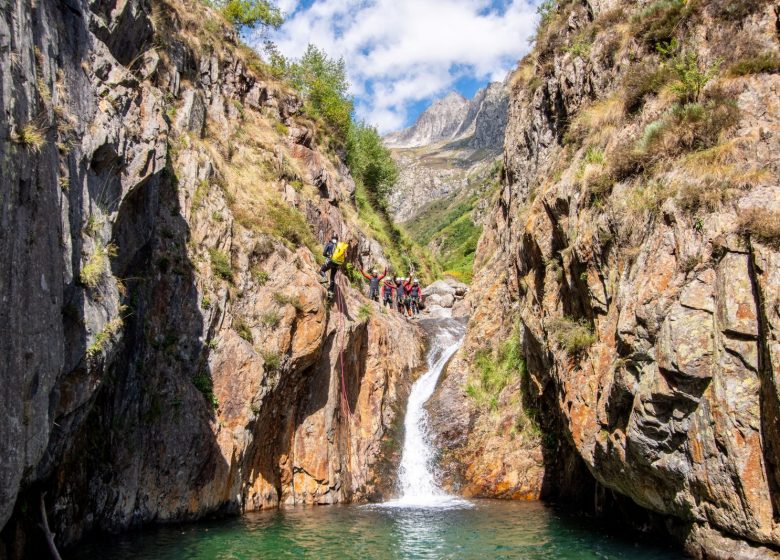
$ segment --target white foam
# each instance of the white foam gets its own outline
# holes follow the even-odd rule
[[[437,483],[434,468],[434,451],[429,438],[427,422],[427,413],[424,406],[435,390],[440,375],[449,360],[462,344],[464,333],[463,325],[454,321],[442,321],[432,341],[428,356],[428,371],[415,382],[410,393],[405,420],[405,437],[399,473],[399,480],[401,495],[398,499],[381,504],[382,507],[415,508],[456,508],[471,507],[470,502],[445,493]]]

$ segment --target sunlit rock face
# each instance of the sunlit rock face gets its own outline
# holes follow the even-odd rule
[[[329,303],[318,276],[320,244],[334,232],[351,241],[366,262],[385,264],[380,245],[361,231],[352,199],[355,186],[344,165],[325,148],[329,139],[301,112],[302,102],[285,87],[259,75],[252,54],[240,48],[232,29],[202,23],[219,20],[201,2],[192,0],[103,2],[41,0],[9,4],[0,23],[0,35],[9,47],[0,53],[3,155],[0,254],[1,377],[0,558],[38,554],[41,493],[58,543],[71,544],[91,530],[109,530],[293,503],[331,503],[375,499],[393,493],[399,420],[412,378],[422,362],[422,335],[395,314],[384,314],[340,276],[338,285],[344,301]]]
[[[761,224],[780,218],[780,196],[776,182],[780,77],[772,73],[735,77],[724,69],[760,51],[777,53],[775,9],[768,3],[753,3],[737,16],[718,2],[700,2],[675,29],[688,47],[696,49],[702,66],[720,57],[723,71],[705,89],[700,103],[738,115],[697,147],[681,133],[665,133],[661,144],[641,140],[650,127],[672,126],[666,118],[679,102],[667,89],[645,96],[640,107],[626,108],[627,76],[637,66],[630,53],[643,48],[626,23],[640,14],[634,3],[582,2],[560,8],[547,35],[509,81],[511,87],[504,159],[506,178],[480,239],[474,280],[467,297],[473,307],[467,338],[430,405],[450,484],[467,494],[504,497],[545,496],[570,491],[575,481],[599,510],[622,511],[626,501],[660,516],[660,523],[681,539],[693,556],[713,558],[774,558],[780,548],[780,430],[778,377],[780,373],[780,256],[776,240]],[[526,371],[510,379],[492,402],[482,405],[468,394],[483,370],[473,360],[479,350],[495,351],[516,332]],[[648,157],[641,170],[620,171],[627,145],[631,157]],[[664,64],[660,54],[649,52],[650,68]],[[587,35],[587,50],[571,46]],[[718,106],[722,90],[729,102]]]

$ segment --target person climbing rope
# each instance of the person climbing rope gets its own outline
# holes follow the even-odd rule
[[[388,279],[383,282],[382,287],[382,296],[383,306],[390,307],[392,310],[394,303],[394,297],[396,289],[395,279]]]
[[[320,269],[321,282],[327,281],[325,276],[326,272],[330,271],[330,276],[327,296],[330,301],[333,298],[336,286],[335,281],[337,271],[345,264],[348,251],[350,247],[349,242],[339,242],[337,236],[334,236],[324,249],[323,254],[328,259],[324,265]]]
[[[375,301],[379,301],[379,290],[380,282],[384,279],[387,274],[387,268],[385,268],[384,272],[380,277],[376,269],[372,269],[371,274],[367,274],[361,267],[360,271],[364,278],[369,279],[369,298]]]
[[[423,297],[421,287],[417,278],[415,278],[411,284],[409,291],[408,299],[409,303],[409,310],[410,316],[415,316],[419,315],[420,303]]]
[[[330,240],[325,246],[322,255],[327,259],[320,269],[320,276],[325,279],[325,274],[329,268],[330,259],[335,249],[338,242],[338,236],[334,234]]]

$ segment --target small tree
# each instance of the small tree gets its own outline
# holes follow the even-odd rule
[[[350,127],[353,104],[348,92],[349,84],[346,73],[346,67],[343,58],[337,60],[329,58],[325,52],[310,44],[300,60],[289,65],[288,70],[292,84],[304,97],[310,112],[323,118],[334,130],[343,142],[346,138]]]
[[[382,208],[386,207],[387,197],[398,177],[398,168],[389,151],[383,144],[380,136],[376,129],[363,123],[356,123],[351,126],[347,139],[347,164],[353,176],[357,180],[361,181],[374,198],[376,203]]]
[[[283,17],[278,7],[272,2],[268,0],[210,0],[210,3],[221,11],[224,16],[235,26],[239,28],[246,27],[251,29],[261,26],[268,26],[274,28],[279,28],[284,21]]]
[[[680,97],[680,101],[684,103],[697,103],[706,84],[715,77],[720,67],[720,61],[715,62],[709,66],[703,66],[700,61],[698,54],[694,51],[683,51],[670,61],[670,65],[676,79],[672,86],[672,90]]]

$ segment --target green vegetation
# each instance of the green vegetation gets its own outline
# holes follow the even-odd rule
[[[217,276],[228,281],[232,281],[232,268],[229,256],[223,252],[217,249],[209,249],[209,252],[212,272]]]
[[[233,323],[233,328],[236,333],[243,339],[251,344],[254,340],[251,330],[248,324],[241,318],[236,318]]]
[[[678,53],[670,62],[670,67],[676,79],[672,84],[672,89],[679,97],[680,102],[685,104],[698,103],[704,87],[718,72],[720,65],[719,60],[708,66],[704,66],[699,59],[698,55],[695,51],[689,50]]]
[[[112,339],[124,324],[123,317],[117,317],[106,324],[103,330],[97,334],[93,342],[89,346],[86,351],[87,357],[93,357],[103,352],[108,341]]]
[[[207,401],[212,407],[213,409],[217,409],[219,405],[218,400],[213,391],[213,382],[210,374],[206,371],[200,370],[192,379],[193,385],[203,394]]]
[[[356,123],[350,128],[347,141],[347,164],[355,180],[360,182],[365,188],[375,206],[382,211],[386,211],[387,196],[398,178],[398,169],[387,148],[382,144],[382,140],[376,129],[361,123]]]
[[[41,127],[31,122],[29,122],[21,127],[16,134],[14,134],[12,138],[14,142],[26,147],[32,152],[39,153],[46,141],[44,131]]]
[[[469,382],[466,387],[466,394],[480,406],[494,410],[498,410],[498,400],[502,390],[515,380],[521,378],[525,373],[525,361],[521,351],[519,331],[517,328],[512,336],[501,345],[496,353],[488,349],[479,350],[475,355],[473,363],[478,374],[477,378]]]
[[[220,10],[224,17],[237,28],[246,27],[251,29],[260,26],[266,26],[276,28],[280,27],[284,21],[281,12],[273,3],[266,0],[207,0],[208,3]]]
[[[267,312],[262,314],[260,319],[263,326],[273,329],[277,327],[280,324],[281,318],[280,314],[274,310],[271,310]]]
[[[266,350],[261,353],[264,361],[264,367],[266,371],[273,372],[279,371],[281,364],[281,358],[277,351]]]
[[[347,80],[345,63],[343,59],[332,59],[322,50],[310,43],[299,61],[291,62],[284,62],[287,77],[292,85],[303,97],[307,113],[314,117],[323,119],[341,144],[345,142],[351,128],[353,103],[348,94],[349,84]]]
[[[280,292],[276,292],[273,296],[275,302],[280,305],[290,305],[299,312],[303,309],[302,305],[297,297],[289,296]]]
[[[596,337],[588,323],[583,320],[578,321],[569,317],[563,317],[549,321],[548,329],[558,345],[565,349],[569,354],[576,354],[581,352],[589,347],[596,341]]]
[[[766,73],[780,73],[780,56],[774,52],[768,52],[740,59],[729,67],[727,72],[731,77],[743,76]]]
[[[269,279],[269,274],[264,270],[257,267],[253,267],[251,271],[252,276],[259,286],[264,286]]]
[[[361,322],[365,321],[371,317],[373,313],[373,310],[370,304],[363,304],[359,307],[358,314],[358,318]]]
[[[93,252],[82,267],[79,277],[81,283],[86,286],[91,288],[95,288],[108,270],[108,261],[109,257],[115,257],[117,253],[117,247],[114,244],[104,245],[100,242],[96,242]]]
[[[204,295],[201,300],[201,307],[205,309],[210,309],[212,304],[211,299],[208,295]]]
[[[271,221],[271,233],[275,236],[285,241],[289,248],[294,249],[299,246],[306,246],[316,255],[320,254],[320,250],[314,238],[310,226],[301,212],[292,207],[280,202],[271,202],[267,209],[269,217]]]

